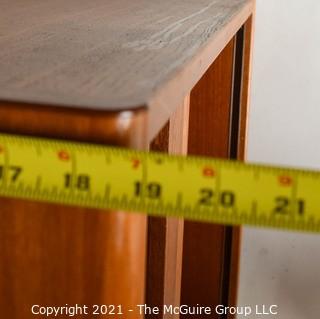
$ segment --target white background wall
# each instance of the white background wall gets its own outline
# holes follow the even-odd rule
[[[251,110],[249,121],[249,133],[248,160],[256,162],[272,163],[314,168],[320,168],[320,0],[257,0],[256,28],[253,67]],[[244,232],[242,250],[239,305],[278,304],[278,316],[263,316],[253,315],[249,318],[312,319],[320,318],[320,236],[277,231],[245,228]]]

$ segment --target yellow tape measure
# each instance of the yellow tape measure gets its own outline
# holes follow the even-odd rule
[[[175,216],[193,220],[234,225],[244,224],[314,232],[320,232],[320,173],[310,171],[245,164],[234,161],[192,157],[170,156],[158,153],[149,153],[119,148],[0,134],[0,196],[18,198],[85,207],[140,212],[158,216]]]

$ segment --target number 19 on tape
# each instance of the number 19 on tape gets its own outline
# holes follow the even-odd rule
[[[174,216],[199,221],[233,225],[243,224],[315,232],[320,232],[320,200],[318,194],[320,187],[320,172],[246,164],[234,161],[205,158],[172,156],[156,153],[150,153],[118,148],[87,144],[45,139],[0,134],[0,196],[92,208],[118,210],[133,212],[141,212],[158,216]]]

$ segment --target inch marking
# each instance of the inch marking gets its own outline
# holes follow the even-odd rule
[[[170,156],[159,153],[149,153],[112,147],[45,139],[0,134],[0,196],[20,198],[74,206],[141,212],[157,216],[174,216],[199,221],[234,225],[243,224],[315,232],[320,232],[320,198],[317,193],[320,188],[320,172],[282,167],[265,166],[254,164],[244,164],[240,162],[197,157]]]

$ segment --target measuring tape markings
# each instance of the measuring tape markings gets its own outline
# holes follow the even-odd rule
[[[0,195],[4,196],[86,207],[143,212],[161,216],[176,216],[194,220],[230,224],[246,224],[309,231],[320,231],[319,197],[317,193],[320,183],[320,173],[286,168],[279,168],[204,158],[171,156],[110,147],[0,134],[0,148],[1,178]]]

